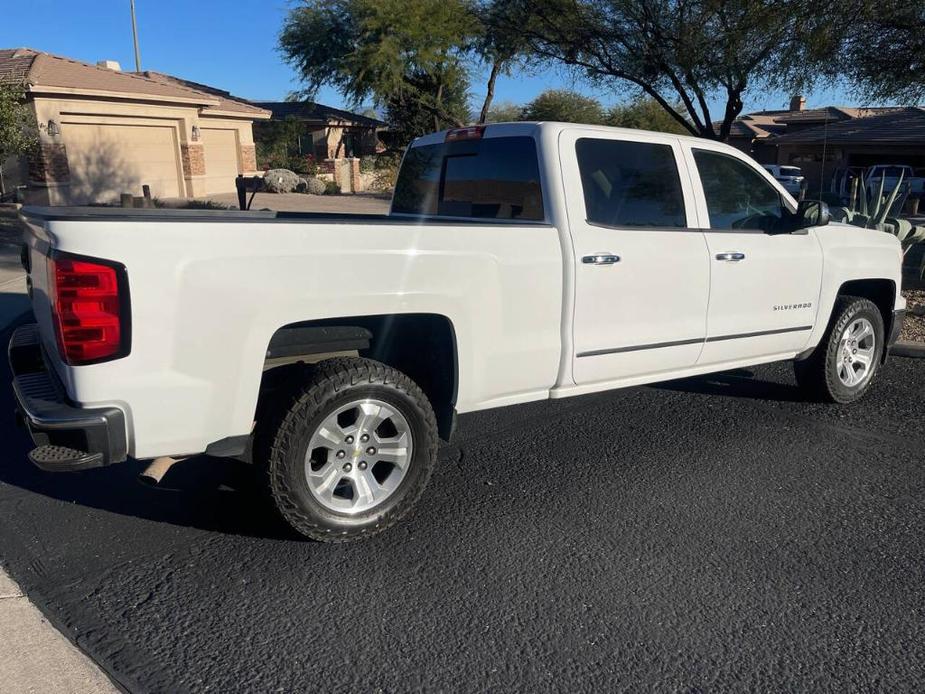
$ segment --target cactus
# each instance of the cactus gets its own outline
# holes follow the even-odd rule
[[[909,193],[909,184],[903,181],[904,173],[902,171],[896,185],[888,197],[884,198],[883,193],[885,177],[881,177],[877,191],[868,190],[863,178],[857,178],[852,181],[849,193],[849,207],[834,208],[831,213],[833,220],[864,228],[882,231],[895,235],[901,243],[904,255],[914,245],[925,240],[925,226],[915,226],[908,220],[893,216],[889,216],[894,207],[898,207],[894,214],[898,214]],[[925,260],[920,271],[925,277]]]

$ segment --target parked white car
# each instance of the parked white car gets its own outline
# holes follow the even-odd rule
[[[921,195],[925,186],[925,178],[918,176],[911,166],[901,165],[876,165],[868,168],[865,174],[865,185],[868,190],[879,190],[881,178],[883,182],[883,193],[890,193],[895,189],[900,180],[909,186],[909,193],[915,195]]]
[[[249,457],[267,469],[270,489],[283,518],[310,539],[344,541],[376,534],[408,514],[435,466],[438,438],[449,439],[458,413],[567,397],[782,360],[794,360],[799,384],[813,396],[843,404],[857,400],[868,390],[900,328],[905,305],[900,293],[901,246],[893,235],[831,223],[822,203],[797,203],[772,175],[735,148],[705,140],[642,131],[557,123],[519,123],[467,128],[428,135],[412,142],[400,170],[390,216],[95,208],[27,208],[21,213],[29,228],[24,256],[36,322],[15,331],[9,350],[18,407],[37,444],[29,458],[45,470],[75,470],[138,459],[178,458],[200,453]],[[523,462],[511,451],[512,469]]]
[[[800,200],[805,192],[806,182],[801,169],[794,166],[768,165],[763,166],[791,195]]]

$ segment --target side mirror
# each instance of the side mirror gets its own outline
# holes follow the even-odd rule
[[[814,226],[823,226],[829,224],[831,217],[828,204],[820,200],[803,200],[799,204],[795,214],[796,228],[802,229]]]

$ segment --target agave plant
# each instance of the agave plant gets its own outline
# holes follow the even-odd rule
[[[849,197],[849,207],[834,207],[831,212],[832,219],[864,228],[878,230],[893,234],[898,238],[902,246],[904,255],[915,244],[925,240],[925,226],[913,225],[909,220],[901,218],[898,215],[909,193],[909,184],[903,182],[904,173],[902,170],[896,185],[888,197],[884,197],[884,177],[880,177],[878,190],[874,191],[873,186],[869,191],[861,177],[855,178],[851,183]],[[925,277],[925,258],[919,272]]]

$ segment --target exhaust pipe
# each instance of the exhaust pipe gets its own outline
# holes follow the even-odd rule
[[[186,458],[160,457],[151,462],[149,466],[139,475],[138,480],[144,484],[151,486],[158,486],[163,478],[167,473],[176,463],[180,462]]]

